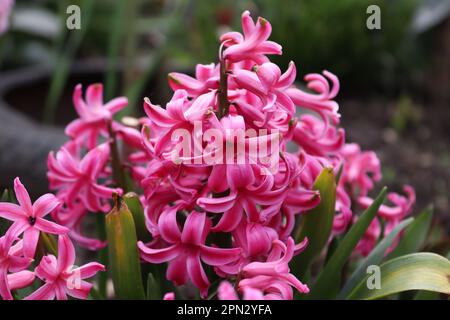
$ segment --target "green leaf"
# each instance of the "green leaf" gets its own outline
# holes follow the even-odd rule
[[[15,192],[10,189],[9,188],[7,194],[3,194],[8,196],[8,199],[5,201],[8,202],[17,204],[18,203],[17,198],[15,194]]]
[[[402,238],[396,248],[388,255],[388,259],[390,260],[400,256],[416,252],[420,250],[424,243],[428,234],[431,225],[433,210],[431,207],[424,210],[406,230]]]
[[[67,83],[68,78],[70,74],[70,69],[76,53],[79,48],[88,28],[94,9],[96,1],[89,0],[85,0],[80,3],[83,15],[81,21],[81,30],[72,30],[68,36],[67,31],[63,34],[68,37],[67,43],[64,42],[64,37],[61,37],[58,46],[60,49],[55,58],[56,60],[54,69],[43,112],[44,122],[49,123],[53,122],[58,104],[58,102],[62,95],[64,87]],[[67,8],[67,5],[64,6],[61,1],[61,8]],[[63,25],[63,30],[67,30],[64,23]],[[65,24],[65,19],[61,19],[64,21]]]
[[[128,192],[123,196],[123,200],[132,214],[135,223],[137,236],[138,240],[146,242],[150,241],[151,237],[149,232],[146,227],[145,222],[144,210],[141,202],[138,195],[133,192]]]
[[[113,283],[117,298],[122,299],[145,299],[144,287],[142,281],[135,226],[132,215],[127,206],[116,194],[115,197],[115,205],[111,212],[106,215],[106,230],[108,243],[109,259],[109,268],[112,272]]]
[[[370,275],[364,278],[351,294],[348,297],[348,299],[378,299],[393,294],[410,290],[423,290],[450,294],[450,261],[446,258],[433,253],[415,253],[396,258],[385,263],[380,266],[381,288],[370,290],[367,285],[367,280]]]
[[[126,115],[134,115],[136,110],[136,105],[139,104],[142,99],[142,93],[145,87],[148,82],[155,74],[155,72],[161,65],[166,52],[164,47],[160,48],[156,48],[154,52],[149,54],[148,61],[149,59],[149,64],[138,78],[127,86],[125,94],[128,98],[129,104],[128,102],[129,107],[122,110],[117,114],[118,118],[122,117]]]
[[[104,296],[96,289],[98,288],[93,287],[92,288],[89,295],[91,300],[105,300]]]
[[[436,292],[430,291],[421,290],[416,293],[414,297],[414,300],[439,300],[440,296],[439,298],[440,293]]]
[[[339,185],[339,182],[342,175],[343,169],[343,164],[341,164],[338,170],[336,177],[336,185]]]
[[[0,201],[3,202],[8,202],[9,197],[9,193],[8,189],[5,189],[2,194],[0,198]]]
[[[335,212],[336,184],[332,166],[323,169],[323,170],[314,183],[314,189],[320,191],[320,204],[302,216],[301,225],[296,237],[296,242],[301,242],[306,236],[309,240],[309,244],[302,254],[294,260],[292,270],[296,275],[303,276],[309,268],[315,258],[320,254],[327,243],[332,229],[333,220]]]
[[[386,196],[386,187],[384,187],[378,196],[369,208],[359,217],[357,221],[350,229],[341,241],[339,246],[319,275],[315,284],[312,288],[311,293],[306,297],[309,299],[325,299],[334,298],[338,292],[341,272],[344,265],[359,241],[376,215]]]
[[[148,274],[147,283],[147,300],[161,300],[162,298],[162,294],[161,289],[158,282],[155,278],[152,272]]]
[[[56,256],[57,254],[58,241],[53,234],[49,234],[44,232],[40,232],[39,239],[39,241],[45,249],[45,252],[49,253]]]
[[[366,271],[368,266],[373,265],[379,265],[383,259],[385,255],[386,250],[391,246],[396,237],[402,230],[413,222],[414,218],[410,218],[405,220],[400,223],[377,245],[352,274],[344,287],[339,294],[338,299],[342,299],[350,293],[356,286],[366,275]]]
[[[130,1],[118,1],[114,3],[114,12],[111,16],[109,39],[107,57],[107,64],[105,80],[105,99],[108,100],[112,99],[116,93],[117,83],[117,67],[120,50],[123,45],[123,37],[126,31],[125,24],[134,22],[130,21],[127,22],[126,16],[127,12],[127,5]]]

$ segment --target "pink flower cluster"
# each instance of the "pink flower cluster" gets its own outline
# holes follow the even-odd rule
[[[36,275],[43,282],[42,286],[24,299],[47,300],[56,298],[60,300],[66,300],[68,295],[75,298],[86,299],[93,285],[83,279],[92,277],[99,271],[104,271],[104,266],[98,263],[89,263],[81,267],[75,267],[75,251],[72,243],[67,234],[69,230],[65,227],[49,221],[45,217],[60,206],[60,202],[53,194],[45,194],[32,203],[27,191],[17,177],[14,182],[14,189],[18,204],[0,202],[0,217],[10,220],[12,223],[5,235],[0,238],[0,295],[3,300],[13,300],[11,291],[29,286],[34,283]],[[41,234],[58,234],[58,253],[57,257],[51,254],[43,256],[33,272],[28,270],[32,265],[37,254],[37,248]]]
[[[115,183],[111,178],[110,133],[129,131],[113,119],[113,115],[127,105],[127,99],[122,97],[114,99],[107,103],[103,104],[103,88],[101,84],[93,84],[86,89],[86,99],[82,99],[82,89],[81,85],[76,86],[73,96],[73,102],[79,118],[71,122],[66,128],[66,135],[71,138],[59,151],[50,153],[48,157],[48,176],[50,188],[56,192],[56,196],[62,205],[52,212],[52,219],[70,229],[69,235],[81,246],[93,250],[99,249],[107,245],[103,240],[90,238],[82,234],[82,223],[87,213],[106,214],[111,208],[110,201],[114,193],[122,194],[122,189],[108,186]]]
[[[178,285],[191,282],[200,289],[202,297],[206,298],[210,284],[204,268],[211,265],[217,277],[236,281],[236,289],[246,298],[293,299],[293,288],[304,294],[310,290],[290,273],[288,263],[307,243],[307,239],[296,245],[292,237],[296,219],[320,202],[320,196],[313,188],[313,183],[324,167],[333,166],[336,174],[342,166],[342,172],[337,191],[336,214],[333,227],[333,235],[342,234],[357,217],[352,213],[356,208],[365,209],[371,202],[368,193],[381,177],[379,160],[373,152],[362,151],[358,145],[345,143],[345,131],[339,127],[340,117],[335,99],[339,89],[338,78],[326,70],[321,74],[310,74],[305,77],[308,91],[295,87],[296,65],[291,62],[284,74],[266,55],[282,53],[280,45],[268,40],[271,33],[271,24],[261,17],[254,22],[247,11],[242,14],[242,33],[230,32],[220,37],[223,48],[219,64],[197,65],[194,77],[178,73],[169,73],[169,83],[174,92],[171,101],[163,108],[145,100],[144,108],[148,117],[142,120],[144,124],[143,136],[148,162],[146,169],[135,167],[134,172],[144,191],[147,225],[154,239],[149,244],[139,243],[142,259],[151,263],[168,262],[167,279]],[[188,129],[192,137],[203,135],[202,130],[213,128],[223,132],[232,129],[265,129],[268,135],[277,131],[280,154],[277,172],[273,173],[261,163],[229,164],[225,163],[175,164],[168,158],[179,141],[172,134],[179,128]],[[413,190],[407,186],[408,198],[394,193],[388,195],[395,207],[381,207],[379,217],[388,221],[387,233],[409,212],[414,201]],[[372,249],[381,233],[378,222],[374,222],[356,249],[365,256]],[[224,282],[219,288],[219,297],[236,299],[237,295],[228,282]],[[221,81],[225,75],[227,79],[226,94],[227,112],[223,113],[223,89]],[[200,145],[193,143],[192,150],[207,150],[211,141],[203,140]],[[296,146],[296,152],[289,152],[292,145]],[[230,143],[225,136],[223,144]],[[195,123],[201,122],[200,131]],[[266,138],[260,135],[256,139]]]
[[[73,266],[75,259],[72,240],[82,247],[96,251],[106,245],[105,240],[88,237],[82,227],[87,216],[107,213],[110,209],[113,193],[122,194],[127,187],[116,176],[118,170],[130,178],[125,182],[142,191],[141,201],[145,210],[145,224],[153,239],[149,243],[137,242],[142,260],[153,264],[168,263],[166,278],[177,286],[190,283],[199,289],[202,299],[208,296],[212,278],[223,280],[218,289],[219,299],[292,299],[295,291],[306,294],[310,289],[291,273],[288,263],[308,245],[308,238],[295,243],[293,236],[298,219],[321,202],[319,192],[313,189],[313,183],[324,168],[332,167],[337,177],[340,171],[332,236],[343,234],[357,218],[356,211],[367,208],[373,200],[368,195],[381,178],[380,162],[374,152],[364,151],[356,144],[346,143],[335,98],[339,90],[339,80],[329,71],[305,76],[306,91],[295,86],[296,66],[292,61],[285,72],[269,60],[268,55],[282,55],[282,46],[269,40],[272,25],[261,17],[255,22],[247,11],[242,14],[242,33],[230,32],[219,38],[222,45],[218,64],[197,65],[194,77],[178,73],[169,73],[169,83],[174,93],[164,108],[144,99],[146,117],[139,119],[139,128],[125,126],[114,119],[115,114],[127,105],[127,98],[119,97],[104,104],[102,85],[95,84],[88,86],[84,99],[81,84],[74,89],[73,102],[79,117],[67,126],[66,133],[70,139],[62,148],[48,157],[48,180],[55,195],[46,194],[32,204],[23,185],[16,178],[15,189],[19,205],[0,202],[0,217],[14,221],[8,231],[0,240],[0,293],[3,299],[12,299],[11,290],[27,286],[37,277],[46,283],[27,298],[34,299],[64,299],[67,295],[78,298],[86,298],[92,285],[82,280],[105,268],[99,263],[91,263],[79,268]],[[355,250],[364,256],[370,253],[382,233],[387,234],[410,212],[415,200],[414,190],[408,185],[405,189],[406,196],[394,193],[388,194],[393,206],[381,206],[378,216],[386,222],[382,230],[379,219],[374,220]],[[58,235],[58,256],[45,255],[32,273],[26,269],[32,265],[41,233]],[[204,162],[204,158],[233,144],[235,139],[229,132],[253,129],[254,136],[246,137],[242,149],[211,162]],[[276,145],[276,171],[273,164],[258,160],[252,153],[261,146],[261,141]],[[189,133],[190,153],[182,159],[196,159],[192,162],[173,162],[174,154],[178,156],[180,138],[176,133],[181,129]],[[223,134],[220,139],[204,136],[211,129]],[[245,163],[231,161],[243,155]],[[174,293],[167,293],[165,299],[174,299]],[[54,222],[45,219],[49,214]]]
[[[24,299],[67,299],[67,295],[75,298],[86,299],[93,285],[82,279],[93,277],[98,271],[104,271],[105,267],[98,263],[89,263],[81,267],[75,267],[75,251],[72,240],[82,247],[93,250],[101,249],[107,244],[102,240],[88,237],[82,234],[82,222],[88,213],[105,214],[111,209],[110,200],[113,193],[122,194],[121,188],[112,188],[108,185],[116,182],[111,181],[110,143],[110,133],[114,132],[118,138],[131,139],[140,139],[139,132],[131,131],[113,120],[113,115],[127,105],[127,98],[117,98],[104,105],[102,95],[103,89],[101,84],[95,84],[88,87],[85,101],[82,97],[82,89],[80,85],[75,88],[73,102],[80,117],[67,126],[66,133],[71,139],[55,153],[51,152],[48,157],[48,176],[50,188],[56,193],[44,195],[32,204],[28,193],[18,178],[14,182],[15,195],[19,204],[0,202],[0,217],[14,221],[1,240],[0,278],[0,294],[3,299],[12,299],[11,290],[29,286],[38,278],[45,282],[41,287]],[[57,257],[51,254],[43,256],[33,272],[26,270],[33,266],[41,233],[58,235],[58,252]],[[53,221],[46,219],[49,214]]]

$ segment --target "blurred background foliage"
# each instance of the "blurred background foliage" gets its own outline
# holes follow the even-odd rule
[[[413,15],[420,0],[320,0],[256,0],[252,1],[242,0],[130,0],[126,1],[106,0],[22,0],[16,4],[12,30],[2,40],[2,67],[8,69],[31,63],[57,64],[57,72],[69,66],[72,60],[87,57],[104,57],[108,60],[105,83],[109,97],[117,93],[117,80],[114,76],[119,59],[126,65],[124,77],[127,83],[123,91],[132,94],[131,83],[144,74],[151,77],[144,67],[152,68],[149,59],[156,65],[161,57],[170,65],[189,70],[197,63],[207,63],[217,60],[218,44],[218,34],[229,29],[240,30],[240,14],[248,8],[254,17],[260,15],[271,21],[273,28],[272,39],[283,45],[283,56],[273,59],[282,66],[287,66],[290,59],[297,63],[300,75],[327,69],[339,75],[344,84],[344,93],[372,93],[382,89],[392,94],[412,86],[415,72],[425,60],[424,46],[419,46],[410,28]],[[71,4],[78,4],[81,8],[83,26],[81,30],[68,30],[65,26],[67,16],[66,9]],[[381,7],[382,30],[370,30],[366,29],[367,7],[373,3]],[[153,55],[157,50],[164,51],[163,57]],[[59,74],[58,82],[65,77]]]
[[[257,0],[253,1],[196,1],[196,10],[185,17],[192,34],[186,35],[184,27],[178,28],[177,39],[183,39],[183,46],[177,45],[186,55],[186,60],[190,61],[194,57],[205,62],[217,59],[217,36],[220,26],[230,25],[235,29],[240,30],[240,13],[247,8],[256,16],[260,15],[270,20],[273,27],[272,39],[283,45],[283,56],[273,58],[277,63],[286,67],[291,59],[295,62],[301,74],[312,72],[319,72],[324,69],[331,70],[340,76],[342,82],[355,89],[368,89],[373,92],[373,86],[385,89],[398,89],[409,84],[404,81],[406,73],[411,72],[421,61],[421,51],[415,46],[414,37],[410,31],[411,21],[417,5],[417,0],[374,1],[370,0],[323,0],[319,1],[309,0],[284,0],[275,2],[271,0]],[[374,4],[379,5],[382,15],[382,30],[370,30],[365,27],[367,17],[366,10],[368,6]]]

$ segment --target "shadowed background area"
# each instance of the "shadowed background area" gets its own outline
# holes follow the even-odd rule
[[[8,29],[0,37],[0,187],[9,187],[14,177],[19,175],[35,196],[47,190],[46,171],[46,158],[49,150],[58,148],[64,140],[63,128],[75,115],[71,101],[72,88],[78,83],[104,82],[106,99],[119,95],[126,95],[131,103],[125,113],[137,116],[142,113],[142,97],[147,96],[156,103],[167,101],[170,92],[165,78],[169,70],[191,73],[196,63],[209,63],[217,60],[219,34],[232,28],[240,31],[240,14],[246,9],[271,21],[273,28],[272,40],[283,44],[283,56],[274,59],[284,70],[292,59],[297,65],[299,83],[305,74],[326,69],[338,75],[341,82],[341,91],[338,97],[343,126],[350,141],[358,142],[365,149],[375,149],[383,164],[383,183],[392,186],[393,191],[400,191],[403,184],[408,183],[414,186],[418,196],[417,211],[432,203],[436,210],[438,232],[449,232],[450,156],[450,131],[448,109],[450,105],[450,0],[340,0],[229,1],[145,0],[116,1],[112,0],[22,0],[14,5]],[[367,7],[376,4],[381,9],[381,30],[370,30],[366,27]],[[76,4],[80,9],[80,29],[70,31],[66,25],[68,6]]]

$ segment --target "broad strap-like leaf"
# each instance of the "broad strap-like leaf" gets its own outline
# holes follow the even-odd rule
[[[123,196],[123,200],[132,214],[136,229],[137,235],[138,240],[145,242],[152,240],[150,234],[146,227],[145,222],[144,210],[141,202],[138,195],[133,192],[128,192]]]
[[[125,203],[116,196],[115,201],[115,205],[111,212],[106,215],[106,230],[108,243],[109,259],[109,269],[111,270],[116,297],[120,299],[145,299],[144,287],[142,281],[139,255],[137,245],[137,239],[135,226],[132,215]]]
[[[396,248],[388,255],[388,259],[390,260],[400,256],[416,252],[420,250],[424,243],[428,234],[431,225],[433,209],[431,207],[426,209],[421,213],[417,217],[413,223],[406,229],[402,238]]]
[[[335,252],[331,257],[319,275],[316,282],[312,287],[311,293],[307,297],[307,299],[330,299],[335,297],[339,290],[339,286],[342,270],[344,265],[350,256],[359,241],[362,237],[377,213],[386,196],[386,188],[385,186],[371,205],[358,219],[343,238]]]
[[[352,274],[339,294],[338,299],[343,299],[353,290],[366,275],[366,271],[368,266],[373,265],[379,265],[383,259],[385,255],[386,250],[390,247],[397,236],[402,230],[413,222],[414,218],[410,218],[399,223],[382,241],[381,240],[378,244],[371,252],[361,263],[358,267]]]
[[[350,299],[377,299],[401,292],[412,290],[423,290],[450,294],[450,261],[446,258],[434,253],[415,253],[396,258],[388,261],[380,266],[379,274],[381,278],[380,285],[380,289],[369,289],[368,284],[369,278],[376,275],[367,275],[347,298]]]
[[[296,238],[296,242],[300,242],[306,237],[310,240],[306,249],[294,259],[292,268],[293,273],[301,277],[305,274],[313,261],[321,252],[327,243],[331,232],[335,213],[336,187],[335,179],[332,167],[325,167],[314,183],[314,189],[320,192],[320,204],[302,216],[300,228]]]
[[[438,292],[429,291],[421,290],[416,293],[413,299],[416,300],[439,300],[440,293]]]

